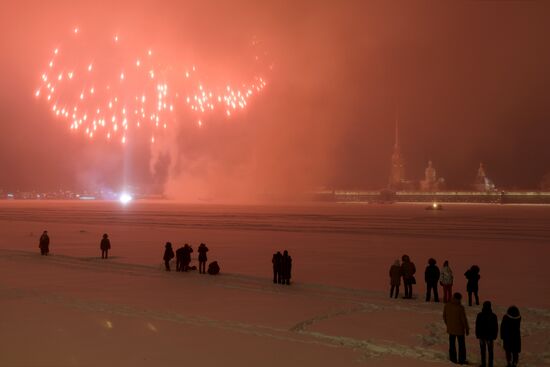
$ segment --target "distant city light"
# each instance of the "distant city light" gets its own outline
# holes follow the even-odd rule
[[[131,195],[127,193],[122,193],[119,198],[119,200],[122,204],[126,204],[130,202],[133,199]]]

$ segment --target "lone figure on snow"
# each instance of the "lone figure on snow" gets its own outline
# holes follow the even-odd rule
[[[102,259],[107,259],[108,257],[108,252],[111,247],[110,241],[108,237],[108,234],[104,233],[100,244],[101,254]]]
[[[42,256],[47,256],[49,252],[49,246],[50,240],[48,234],[49,233],[45,230],[41,236],[39,242],[39,246],[41,253]]]

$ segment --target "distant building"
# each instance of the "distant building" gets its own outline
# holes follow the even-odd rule
[[[433,166],[432,161],[428,161],[428,166],[425,170],[425,179],[420,181],[420,190],[429,192],[433,191],[437,191],[442,189],[444,182],[443,178],[437,178],[436,170]]]
[[[402,157],[399,143],[399,139],[398,124],[396,120],[395,131],[395,141],[394,148],[391,159],[391,169],[389,181],[389,188],[396,191],[401,190],[408,189],[412,189],[412,183],[405,179],[405,172],[404,161]]]
[[[491,191],[495,190],[495,186],[493,182],[487,177],[485,170],[482,163],[480,163],[474,185],[474,189],[477,191]]]

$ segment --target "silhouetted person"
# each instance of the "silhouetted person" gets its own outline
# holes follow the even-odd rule
[[[479,305],[478,288],[478,284],[480,277],[479,273],[481,269],[476,265],[474,265],[464,274],[468,281],[467,282],[468,302],[469,306],[472,306],[472,293],[475,297],[476,305]]]
[[[482,311],[477,315],[475,327],[475,332],[476,336],[479,340],[481,353],[481,367],[493,367],[494,353],[494,341],[497,337],[498,333],[498,322],[497,317],[492,310],[490,301],[485,301],[483,304]],[[488,353],[488,365],[487,362],[487,351]]]
[[[390,268],[389,272],[391,289],[390,290],[390,298],[392,298],[395,290],[395,298],[398,298],[400,285],[401,283],[401,275],[402,277],[401,270],[400,262],[397,258],[394,263]]]
[[[438,290],[438,282],[440,278],[440,271],[436,264],[436,259],[430,258],[428,262],[429,265],[425,268],[425,280],[427,288],[426,293],[426,302],[430,301],[432,290],[434,295],[434,301],[439,303]]]
[[[41,255],[46,256],[48,255],[49,251],[50,237],[49,239],[48,233],[47,231],[43,231],[43,233],[40,238],[39,241],[39,246],[41,254]]]
[[[277,251],[277,253],[273,254],[272,260],[273,268],[273,283],[282,283],[282,256],[283,256],[280,251]]]
[[[404,298],[408,299],[412,298],[412,285],[417,283],[416,282],[414,275],[416,272],[416,268],[413,262],[411,262],[408,255],[403,255],[402,257],[401,272],[403,279],[405,291],[405,296]]]
[[[199,267],[199,273],[205,274],[206,272],[207,253],[209,250],[205,244],[201,243],[198,248],[198,252],[199,256],[198,255]]]
[[[163,259],[165,263],[165,267],[166,271],[170,271],[170,263],[169,265],[170,260],[174,258],[174,252],[172,248],[172,244],[169,242],[168,241],[165,245],[165,250],[164,254]]]
[[[282,284],[290,285],[291,274],[292,264],[292,259],[287,250],[284,250],[281,261],[282,280]]]
[[[451,301],[445,304],[443,314],[443,318],[447,328],[447,332],[449,335],[449,358],[453,363],[466,364],[466,353],[465,336],[469,334],[469,326],[464,307],[461,303],[462,295],[459,293],[455,293],[452,298]],[[458,339],[458,358],[457,360],[456,341]]]
[[[520,330],[521,318],[519,310],[516,306],[510,306],[507,311],[506,315],[503,316],[500,329],[500,336],[503,342],[503,347],[505,351],[507,363],[508,367],[517,366],[519,360],[519,354],[521,351],[521,332]]]
[[[100,243],[101,255],[102,259],[107,259],[108,257],[108,252],[111,247],[111,244],[107,234],[105,233],[102,238],[101,242]]]
[[[449,265],[449,262],[446,260],[443,265],[442,270],[441,268],[440,283],[443,288],[443,301],[446,303],[450,301],[452,297],[452,288],[454,279],[452,270]]]
[[[184,246],[183,251],[183,271],[187,272],[189,269],[189,265],[191,261],[191,254],[193,251],[192,247],[190,246],[186,243]]]
[[[219,263],[218,265],[217,261],[212,261],[214,262],[209,263],[207,272],[211,275],[215,275],[219,274],[220,270]]]
[[[175,253],[176,261],[176,271],[179,272],[183,271],[184,267],[184,259],[185,255],[184,254],[186,250],[185,250],[183,246],[182,246],[178,248]]]

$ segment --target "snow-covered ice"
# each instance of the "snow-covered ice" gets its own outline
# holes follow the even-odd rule
[[[28,202],[0,201],[0,366],[178,366],[187,364],[206,366],[447,366],[447,337],[442,320],[442,304],[424,303],[423,270],[429,257],[437,258],[439,266],[447,258],[455,274],[455,290],[465,293],[464,271],[473,263],[481,267],[480,299],[493,301],[499,320],[510,304],[516,304],[522,312],[523,351],[519,363],[524,366],[550,366],[550,286],[548,280],[548,261],[550,253],[550,206],[446,205],[444,211],[425,211],[423,205],[351,205],[323,204],[263,206],[186,205],[166,202],[133,202],[126,206],[113,202]],[[176,249],[187,241],[196,249],[201,241],[210,246],[209,261],[218,260],[223,274],[216,276],[162,271],[162,255],[165,241],[171,241]],[[416,300],[389,300],[388,269],[392,262],[406,252],[417,265]],[[273,251],[288,249],[293,258],[293,286],[272,285],[271,258]],[[37,238],[45,228],[51,236],[51,256],[40,257]],[[100,259],[99,242],[104,231],[109,233],[113,247],[108,260]],[[467,337],[469,361],[476,365],[479,361],[478,345],[474,336]],[[496,366],[505,365],[501,344],[496,345]],[[471,328],[480,307],[467,308]]]

